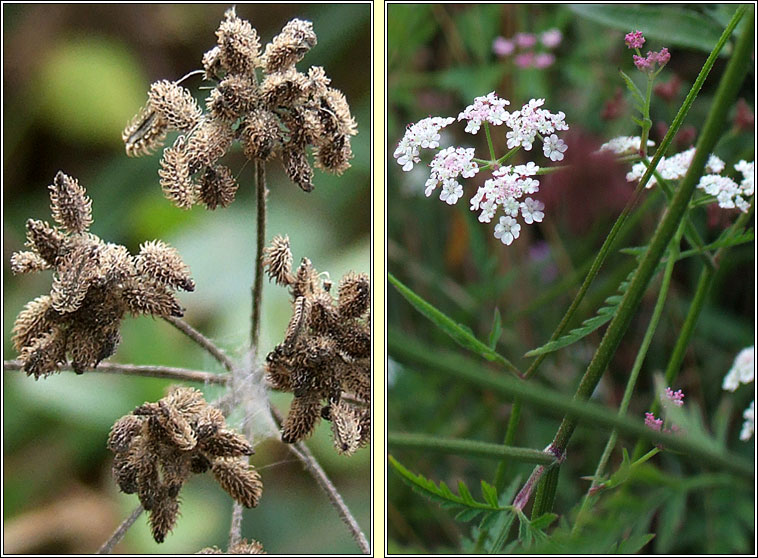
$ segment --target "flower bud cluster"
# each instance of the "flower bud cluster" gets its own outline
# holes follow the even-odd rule
[[[161,186],[167,198],[180,208],[187,209],[200,202],[210,209],[228,206],[234,199],[238,186],[232,170],[218,163],[236,142],[240,143],[246,157],[252,161],[265,161],[278,156],[288,177],[305,191],[313,190],[313,171],[308,152],[312,151],[315,168],[339,174],[349,168],[352,155],[350,138],[358,132],[345,97],[339,90],[329,87],[330,81],[321,67],[311,67],[305,75],[294,67],[318,41],[311,22],[295,19],[288,22],[262,53],[258,34],[249,22],[238,17],[233,8],[228,10],[216,33],[217,45],[203,56],[204,76],[216,83],[205,102],[205,112],[200,108],[190,92],[177,82],[159,81],[150,86],[147,104],[125,129],[122,136],[129,156],[145,155],[162,146],[168,132],[180,132],[173,145],[164,151],[159,173]]]
[[[496,161],[475,160],[475,148],[448,147],[438,151],[430,163],[431,173],[425,185],[425,194],[428,198],[440,185],[440,199],[452,206],[463,196],[463,185],[458,182],[459,177],[472,178],[486,168],[492,169],[492,177],[485,180],[470,201],[470,210],[480,212],[478,221],[489,223],[500,209],[503,213],[495,227],[494,236],[508,246],[519,237],[521,226],[516,218],[520,215],[526,225],[541,222],[544,216],[544,204],[530,196],[539,192],[539,182],[536,177],[540,169],[533,161],[522,165],[505,165],[501,163],[513,153]],[[510,129],[505,135],[508,148],[530,150],[536,141],[542,141],[544,156],[552,161],[561,161],[568,146],[556,133],[568,129],[563,112],[554,114],[542,108],[545,99],[533,99],[518,110],[510,112],[504,108],[511,103],[492,92],[485,96],[478,97],[458,115],[457,121],[466,121],[466,132],[475,134],[483,127],[506,125]],[[440,130],[454,122],[454,118],[428,117],[408,127],[393,156],[406,172],[411,171],[416,163],[421,163],[420,148],[437,149],[440,144]]]
[[[70,359],[72,368],[78,373],[97,366],[99,362],[113,354],[120,340],[119,327],[125,313],[181,317],[184,311],[172,292],[177,289],[191,291],[195,288],[188,269],[174,248],[158,240],[144,243],[138,255],[132,256],[124,246],[105,242],[87,230],[92,222],[91,201],[76,179],[58,171],[50,188],[52,215],[59,227],[34,219],[27,220],[27,243],[31,250],[13,253],[10,266],[14,273],[26,273],[50,269],[54,271],[51,293],[30,301],[17,317],[13,330],[13,344],[27,374],[38,378],[55,372]]]
[[[121,490],[128,494],[137,493],[143,508],[149,512],[152,534],[157,543],[163,542],[167,533],[173,529],[179,513],[179,491],[192,474],[210,471],[225,491],[238,502],[247,507],[256,507],[262,492],[262,484],[259,473],[245,461],[240,458],[254,453],[252,446],[243,436],[227,428],[222,411],[207,404],[201,392],[193,388],[173,387],[167,396],[155,403],[145,403],[117,421],[112,427],[108,440],[108,448],[115,453],[112,473]]]
[[[331,282],[322,280],[307,258],[303,258],[297,270],[292,270],[292,255],[287,237],[276,236],[265,252],[264,264],[268,274],[278,284],[289,287],[293,305],[293,314],[282,342],[266,356],[267,378],[273,389],[294,393],[294,397],[282,430],[282,440],[287,443],[295,443],[311,435],[320,417],[331,421],[335,447],[340,454],[350,454],[370,442],[371,426],[370,406],[371,396],[370,354],[371,350],[370,317],[370,283],[367,274],[348,273],[340,281],[336,300],[331,294]],[[343,393],[351,394],[352,398],[343,397]]]

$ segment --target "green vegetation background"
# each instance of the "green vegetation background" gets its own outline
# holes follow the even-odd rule
[[[149,83],[161,79],[176,79],[201,66],[201,56],[215,44],[215,31],[228,5],[121,4],[3,5],[4,94],[3,119],[3,358],[16,358],[9,339],[15,317],[27,301],[49,291],[51,275],[11,276],[9,255],[23,247],[26,218],[50,220],[47,186],[59,169],[78,178],[93,200],[93,232],[108,241],[124,244],[135,254],[141,242],[159,238],[174,245],[191,268],[197,289],[181,297],[188,321],[234,355],[241,355],[248,341],[255,238],[253,168],[237,149],[225,162],[240,176],[237,199],[228,209],[181,211],[164,199],[158,183],[159,154],[134,160],[125,156],[120,132],[145,101]],[[3,373],[3,457],[4,551],[27,553],[92,553],[137,504],[136,496],[120,494],[110,475],[111,455],[104,446],[111,424],[141,403],[162,397],[169,381],[86,373],[78,378],[67,372],[36,382],[15,371]],[[347,271],[370,272],[370,5],[240,4],[236,11],[257,29],[264,45],[293,17],[312,20],[319,43],[298,66],[322,65],[336,87],[345,93],[358,123],[352,166],[341,178],[316,171],[314,192],[306,194],[284,176],[277,160],[269,164],[269,237],[288,233],[296,262],[305,255],[336,281]],[[354,553],[357,548],[323,493],[278,439],[258,439],[253,463],[261,472],[265,486],[260,507],[245,512],[243,536],[260,540],[270,553]],[[193,477],[182,491],[181,516],[174,531],[161,546],[153,542],[143,515],[116,551],[124,553],[192,553],[212,544],[226,549],[232,501],[208,475]],[[111,362],[167,365],[221,372],[217,364],[167,323],[149,318],[126,318],[122,328],[123,340]],[[366,448],[348,459],[334,452],[328,423],[322,423],[309,443],[365,531],[370,534],[370,452]],[[291,313],[286,289],[265,285],[261,345],[264,356],[280,339]],[[274,394],[274,401],[286,411],[290,395]],[[198,75],[185,83],[194,93],[201,81]],[[205,388],[208,398],[218,396],[218,389]],[[195,94],[201,102],[207,91]]]
[[[624,177],[629,167],[608,161],[600,167],[586,164],[589,153],[614,136],[638,134],[629,100],[615,120],[602,119],[605,102],[626,93],[617,69],[621,68],[645,87],[622,40],[625,33],[640,27],[648,39],[643,52],[668,46],[673,57],[657,82],[679,76],[684,84],[672,102],[653,97],[653,140],[660,141],[657,122],[670,122],[735,6],[657,7],[671,12],[668,17],[612,19],[586,17],[605,6],[390,4],[387,11],[388,167],[388,271],[426,300],[486,342],[498,308],[504,323],[497,349],[523,370],[529,361],[520,355],[546,342],[576,293],[585,271],[634,188]],[[566,112],[569,172],[542,178],[539,198],[547,203],[543,224],[522,227],[520,238],[507,248],[491,235],[495,223],[480,224],[467,203],[484,177],[464,181],[465,196],[453,207],[423,193],[430,154],[405,174],[391,156],[407,125],[428,116],[457,116],[474,98],[494,91],[511,101],[511,111],[533,98],[545,98],[546,109]],[[638,480],[625,497],[603,499],[581,548],[566,547],[566,552],[604,553],[609,543],[637,532],[663,532],[644,550],[648,552],[750,552],[753,547],[754,495],[733,486],[690,491],[682,479],[703,472],[697,465],[665,453],[653,461],[670,483],[653,478]],[[738,441],[742,412],[751,401],[753,384],[731,394],[721,391],[721,382],[738,351],[754,342],[755,244],[731,249],[723,259],[674,389],[684,389],[687,407],[697,406],[711,431],[724,427],[730,449],[752,459],[755,443]],[[425,369],[408,368],[393,360],[389,353],[388,432],[409,432],[498,443],[503,441],[511,404],[494,395],[473,391]],[[473,524],[457,523],[451,514],[413,491],[388,467],[388,536],[390,553],[444,553],[465,551]],[[677,265],[663,316],[644,366],[628,415],[642,419],[654,395],[653,374],[663,371],[693,294],[701,264],[694,257]],[[572,440],[559,482],[555,512],[567,516],[590,484],[580,477],[592,475],[609,433],[580,424]],[[477,497],[480,478],[492,483],[497,462],[390,448],[390,453],[412,472],[453,487],[462,479]],[[658,278],[653,284],[594,397],[610,408],[617,408],[657,295]],[[558,27],[564,40],[554,51],[557,63],[546,69],[516,69],[511,60],[497,58],[490,48],[496,35],[511,38],[518,32],[538,33]],[[436,351],[465,352],[389,286],[387,292],[388,330],[419,341]],[[534,381],[571,396],[603,332],[598,331],[579,343],[549,356]],[[571,327],[595,312],[633,267],[633,258],[617,253],[609,257]],[[517,446],[541,449],[552,439],[559,422],[525,405],[516,439]],[[731,166],[741,158],[754,159],[754,132],[727,129],[715,152]],[[662,197],[651,189],[642,198],[655,197],[622,246],[643,245],[651,235],[663,207]],[[701,127],[726,61],[722,56],[683,125]],[[487,151],[483,133],[471,137],[458,122],[444,129],[441,146],[476,147],[481,158]],[[693,218],[707,243],[736,217],[736,212],[716,211],[708,216],[701,208]],[[619,447],[633,448],[634,440],[621,438],[607,470],[613,473],[620,461]],[[517,161],[545,164],[540,144]],[[494,127],[493,138],[498,156],[506,152],[503,128]],[[752,106],[755,78],[752,73],[740,94]],[[533,467],[515,464],[510,470],[524,481]],[[694,32],[684,11],[697,18]]]

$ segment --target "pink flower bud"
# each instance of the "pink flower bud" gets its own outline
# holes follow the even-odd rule
[[[629,33],[625,35],[625,43],[629,49],[638,49],[642,47],[645,42],[645,38],[643,36],[641,31],[635,31]]]

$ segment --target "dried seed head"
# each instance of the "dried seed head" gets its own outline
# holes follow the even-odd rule
[[[271,43],[266,46],[263,62],[264,68],[267,73],[280,72],[290,68],[300,61],[311,48],[316,45],[317,39],[311,22],[297,19],[293,19],[285,25],[280,34],[275,37]]]
[[[23,368],[27,375],[32,375],[37,379],[42,376],[47,376],[54,372],[58,371],[60,366],[65,363],[65,355],[66,341],[63,332],[57,328],[53,328],[48,332],[36,337],[27,345],[23,347],[18,358],[24,364]]]
[[[233,122],[254,108],[257,100],[257,88],[252,78],[245,75],[232,74],[223,79],[216,88],[212,90],[211,94],[206,103],[209,110],[215,118]]]
[[[175,406],[171,405],[165,400],[159,401],[160,412],[156,416],[158,422],[168,436],[172,444],[181,451],[188,451],[194,448],[197,443],[197,439],[193,430],[190,424],[183,415],[177,410]]]
[[[246,507],[251,508],[257,506],[262,493],[262,484],[260,476],[256,470],[243,461],[235,458],[224,457],[216,459],[212,466],[212,473],[223,489],[236,501]]]
[[[44,259],[35,252],[27,251],[20,251],[12,254],[11,259],[11,269],[14,274],[23,273],[35,272],[47,269],[51,267]]]
[[[138,488],[137,481],[137,468],[134,461],[128,453],[117,453],[114,457],[112,468],[112,474],[118,485],[121,491],[127,494],[131,494],[137,492]]]
[[[279,359],[275,350],[268,354],[266,361],[266,367],[267,379],[272,389],[284,391],[292,391],[293,387],[292,378],[290,370],[286,364]]]
[[[217,206],[227,207],[233,202],[239,185],[229,168],[218,164],[216,167],[207,167],[199,181],[199,200],[209,209],[214,210]]]
[[[204,54],[202,60],[203,67],[205,71],[204,79],[208,80],[212,79],[219,80],[219,75],[222,69],[220,58],[221,49],[217,46],[216,46]]]
[[[177,498],[169,496],[167,490],[163,490],[159,497],[155,499],[155,505],[152,507],[149,520],[150,521],[151,531],[156,542],[160,543],[164,542],[166,536],[174,527],[178,517],[179,503]]]
[[[98,328],[81,327],[77,324],[72,324],[67,331],[66,347],[71,360],[71,365],[76,373],[81,374],[86,370],[95,368],[99,362],[113,354],[120,341],[120,335],[118,329],[118,321],[116,324]]]
[[[15,350],[20,352],[23,347],[28,345],[36,338],[52,330],[54,322],[50,319],[55,312],[51,312],[52,308],[51,298],[48,294],[36,298],[26,304],[24,308],[17,317],[13,329],[13,336],[12,340]]]
[[[86,232],[92,222],[91,200],[86,194],[84,188],[80,186],[76,179],[58,171],[54,179],[53,184],[49,186],[51,202],[52,215],[54,219],[66,231],[73,234]]]
[[[321,408],[320,397],[316,394],[309,393],[300,397],[296,396],[292,401],[288,415],[283,425],[282,434],[282,441],[286,443],[295,443],[309,436],[315,428],[320,416],[320,410]]]
[[[146,314],[157,316],[167,316],[182,317],[184,314],[184,310],[171,292],[164,285],[156,284],[140,279],[135,279],[125,284],[122,294],[130,312],[135,315]]]
[[[309,83],[308,78],[303,74],[291,68],[285,72],[269,74],[264,80],[260,87],[260,99],[264,106],[271,110],[275,110],[280,107],[294,107],[299,105],[307,98]]]
[[[351,166],[349,162],[353,155],[349,135],[336,135],[331,138],[331,141],[321,143],[314,151],[315,166],[320,169],[340,175]]]
[[[225,19],[220,25],[216,33],[218,41],[220,63],[230,74],[241,74],[252,75],[255,67],[259,65],[260,43],[257,33],[248,21],[237,17],[234,7],[225,12]]]
[[[291,272],[293,259],[288,236],[276,235],[273,239],[270,246],[266,247],[263,252],[263,259],[262,263],[265,268],[270,279],[274,279],[278,285],[289,285],[293,279]]]
[[[100,267],[108,283],[120,283],[126,279],[135,275],[136,271],[132,256],[124,246],[111,243],[106,243],[102,248],[100,255]]]
[[[328,90],[328,87],[331,82],[324,70],[322,66],[313,66],[308,70],[309,88],[309,93],[312,97],[317,98],[325,96]]]
[[[130,414],[124,416],[115,423],[111,429],[108,439],[107,446],[111,451],[118,452],[127,452],[135,436],[139,435],[142,430],[142,426],[143,420],[135,415]]]
[[[166,80],[162,80],[152,84],[148,93],[149,104],[168,124],[168,128],[186,132],[192,129],[200,120],[202,112],[191,93],[185,88],[177,83]]]
[[[313,176],[313,171],[307,159],[304,149],[292,146],[289,146],[283,150],[283,161],[284,169],[289,178],[304,191],[308,192],[312,191],[314,187],[312,182]]]
[[[320,101],[316,107],[316,112],[321,126],[324,133],[327,137],[338,135],[347,135],[351,136],[357,134],[357,126],[355,121],[351,114],[349,106],[343,93],[337,89],[329,88],[324,96],[320,97]]]
[[[163,145],[168,129],[168,121],[156,112],[153,108],[148,105],[140,110],[137,114],[129,123],[122,133],[122,138],[125,144],[125,148],[127,156],[132,157],[136,157],[149,154],[159,147]]]
[[[193,291],[195,287],[194,282],[191,277],[189,268],[183,261],[175,248],[159,240],[154,240],[141,244],[140,252],[135,259],[135,267],[138,273],[154,280],[161,284],[187,291]]]
[[[221,430],[201,442],[201,450],[215,456],[222,457],[233,457],[248,456],[254,454],[253,446],[241,435],[229,430]]]
[[[195,186],[192,180],[189,164],[190,160],[187,153],[185,136],[179,136],[172,147],[165,149],[160,163],[161,167],[158,173],[160,177],[160,184],[166,197],[181,209],[190,209],[195,202]]]
[[[26,223],[27,231],[27,245],[52,267],[56,265],[57,259],[62,249],[65,237],[62,233],[47,223],[39,220],[28,219]]]
[[[187,140],[186,147],[186,153],[189,163],[189,173],[194,174],[204,167],[213,167],[219,159],[224,156],[234,140],[234,130],[224,121],[214,118],[209,118],[202,121]]]
[[[100,257],[103,247],[101,243],[82,242],[75,245],[60,258],[53,280],[51,295],[53,308],[61,314],[74,312],[80,307],[91,285],[101,277]]]
[[[291,354],[295,343],[303,330],[307,325],[310,313],[310,303],[306,297],[302,296],[296,299],[293,305],[293,314],[291,318],[282,344],[280,345],[284,354]]]
[[[341,316],[348,318],[356,318],[361,316],[367,311],[370,301],[370,283],[368,275],[350,272],[342,278],[339,285],[338,302],[338,310]]]
[[[333,437],[335,448],[339,454],[351,455],[359,448],[361,437],[361,427],[358,413],[348,404],[341,400],[338,404],[331,406],[331,416]]]
[[[249,542],[243,539],[236,544],[230,547],[229,546],[228,554],[266,554],[261,543],[257,541],[253,540]]]
[[[244,152],[247,158],[251,160],[267,160],[271,158],[275,150],[282,143],[282,136],[279,124],[273,113],[266,110],[254,110],[246,116],[241,134],[241,139],[243,143]]]
[[[222,412],[217,408],[209,405],[205,405],[202,410],[198,412],[198,416],[195,430],[197,434],[198,440],[203,441],[215,435],[221,429],[225,427],[225,420]]]

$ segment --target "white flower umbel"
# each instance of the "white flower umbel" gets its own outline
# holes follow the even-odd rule
[[[754,192],[754,162],[747,162],[742,160],[733,167],[743,174],[743,179],[740,184],[728,177],[717,174],[710,174],[702,176],[697,186],[706,193],[715,197],[720,207],[726,209],[737,208],[745,214],[749,210],[750,204],[746,198],[750,197]]]
[[[722,386],[722,389],[733,392],[737,389],[740,384],[747,384],[754,381],[755,362],[754,355],[754,346],[750,346],[740,351],[736,357],[732,366],[724,378]]]
[[[520,216],[525,225],[543,221],[545,205],[534,197],[539,191],[540,182],[537,178],[540,168],[533,160],[516,166],[504,164],[520,149],[530,150],[535,142],[542,141],[544,157],[552,161],[563,161],[567,146],[557,133],[568,129],[563,112],[552,113],[542,107],[545,99],[532,99],[520,109],[511,113],[504,108],[511,103],[492,92],[484,96],[478,97],[458,115],[457,120],[466,122],[465,132],[476,134],[484,126],[489,140],[492,126],[505,125],[509,130],[505,133],[506,143],[511,151],[498,159],[492,151],[486,159],[475,159],[475,149],[453,146],[438,150],[431,160],[429,177],[424,184],[427,198],[440,186],[440,200],[450,205],[455,205],[464,194],[464,185],[459,182],[460,178],[471,178],[483,170],[491,170],[491,177],[486,179],[470,200],[470,210],[479,213],[478,220],[484,223],[492,222],[499,210],[503,212],[494,229],[494,236],[507,246],[520,236],[521,225],[518,220]],[[393,155],[406,173],[421,161],[420,152],[422,148],[437,149],[440,143],[440,130],[454,122],[453,118],[429,117],[409,126]],[[488,141],[491,150],[493,143]]]
[[[414,163],[420,162],[420,156],[419,148],[426,148],[433,149],[439,147],[439,143],[440,137],[439,130],[454,122],[454,118],[428,117],[408,127],[404,136],[399,143],[393,155],[393,156],[406,172],[412,169]]]
[[[692,147],[687,150],[676,154],[670,157],[661,159],[656,169],[663,179],[668,180],[678,180],[684,177],[690,166],[695,152],[695,147]],[[706,172],[711,173],[719,173],[725,168],[725,163],[720,159],[714,155],[710,155],[705,168]],[[647,167],[642,161],[634,164],[631,170],[626,176],[627,181],[632,182],[640,179],[646,171]],[[657,183],[656,177],[652,175],[645,188],[650,188]]]
[[[749,440],[753,436],[754,432],[754,399],[748,408],[744,411],[743,415],[744,421],[741,431],[740,436],[740,440],[745,441]]]

